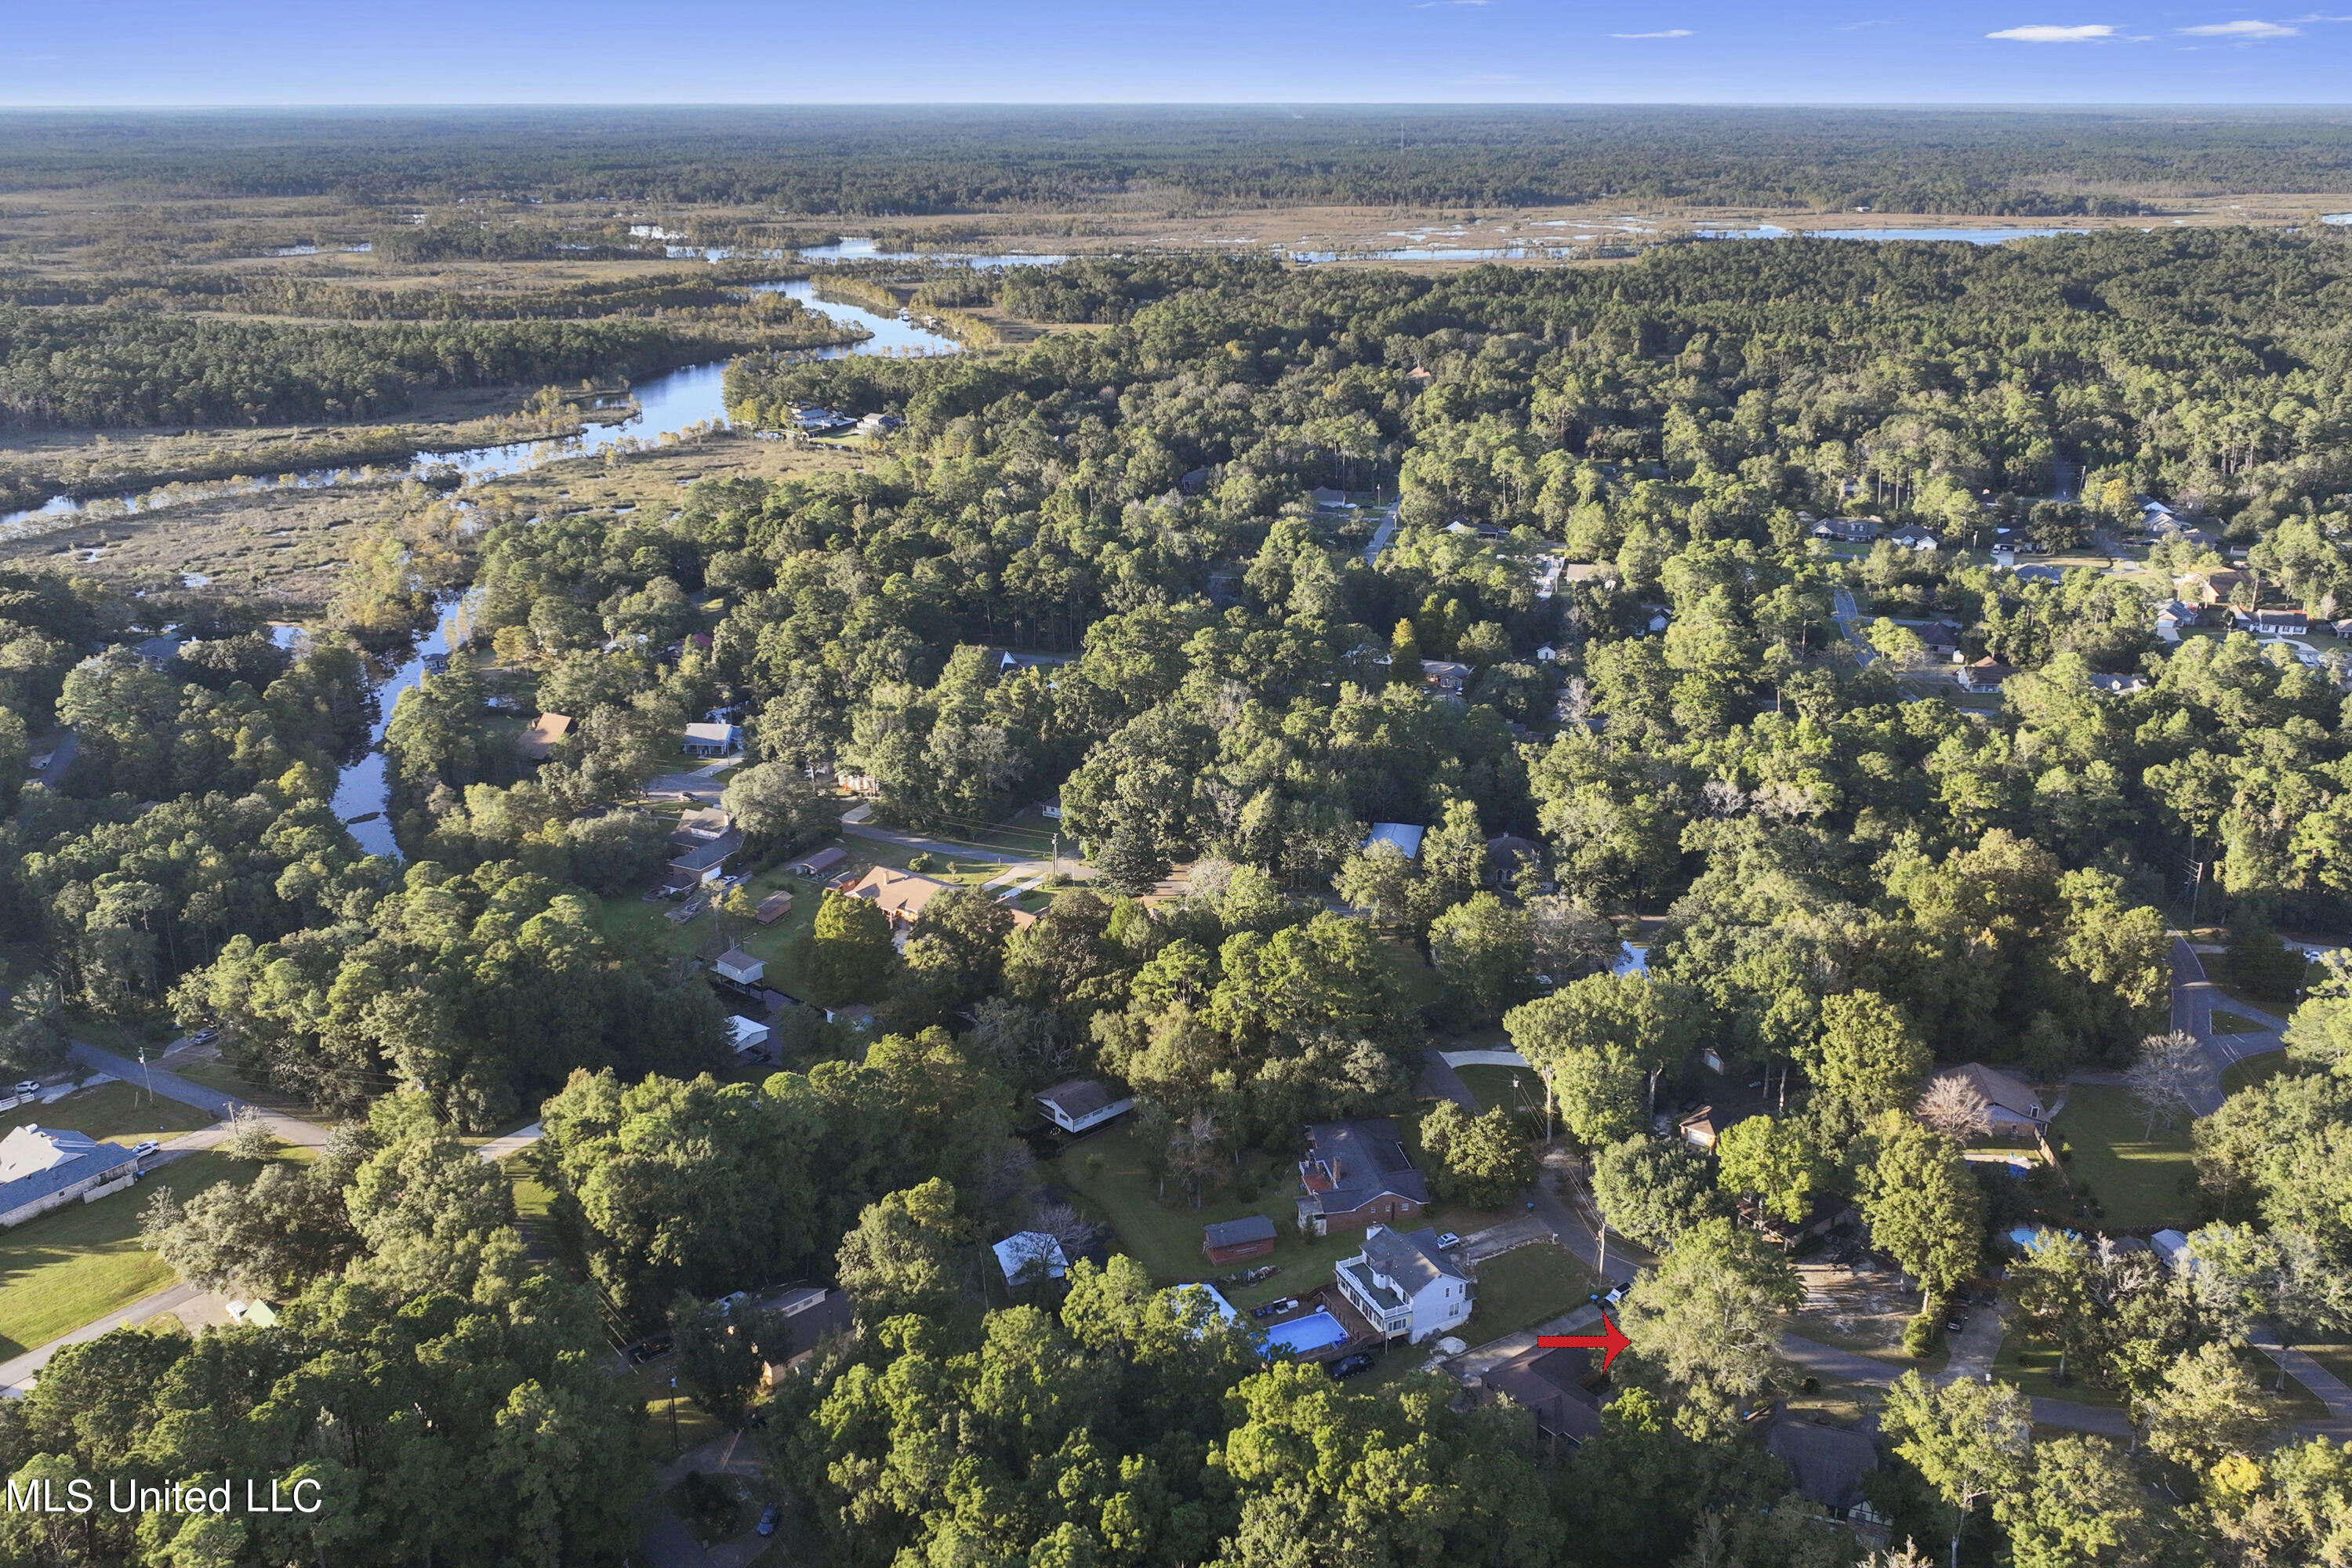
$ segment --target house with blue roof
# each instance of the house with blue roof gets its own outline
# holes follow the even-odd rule
[[[138,1160],[131,1151],[122,1145],[97,1141],[78,1131],[27,1125],[16,1129],[0,1141],[0,1227],[12,1227],[77,1199],[88,1202],[126,1188],[136,1179]]]

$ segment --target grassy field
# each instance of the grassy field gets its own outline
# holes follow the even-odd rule
[[[1544,1100],[1542,1080],[1532,1069],[1474,1064],[1454,1070],[1484,1110],[1501,1105],[1521,1110],[1539,1134]]]
[[[1165,1200],[1156,1196],[1156,1183],[1145,1172],[1141,1142],[1124,1123],[1078,1142],[1059,1160],[1062,1181],[1114,1226],[1125,1248],[1165,1284],[1208,1279],[1271,1262],[1282,1271],[1261,1284],[1225,1291],[1236,1306],[1244,1308],[1331,1281],[1334,1265],[1360,1250],[1360,1233],[1347,1232],[1314,1239],[1302,1238],[1294,1222],[1298,1187],[1294,1167],[1254,1152],[1244,1158],[1266,1176],[1259,1196],[1246,1201],[1218,1194],[1195,1209],[1172,1180]],[[1273,1218],[1278,1231],[1276,1250],[1269,1258],[1220,1267],[1210,1264],[1202,1251],[1202,1226],[1255,1214]],[[1465,1234],[1493,1223],[1500,1215],[1440,1203],[1426,1212],[1419,1224]]]
[[[2263,1026],[2254,1020],[2225,1009],[2216,1008],[2211,1015],[2211,1026],[2217,1033],[2231,1034],[2261,1032]]]
[[[2224,1071],[2220,1081],[2225,1096],[2265,1080],[2286,1069],[2292,1065],[2291,1059],[2283,1052],[2271,1052],[2235,1062]]]
[[[203,1111],[167,1099],[152,1099],[139,1087],[117,1079],[85,1088],[51,1103],[23,1106],[0,1117],[0,1137],[25,1124],[79,1131],[95,1138],[126,1143],[209,1126],[215,1120]]]
[[[1601,1286],[1598,1278],[1562,1246],[1538,1243],[1514,1249],[1476,1265],[1477,1284],[1470,1322],[1453,1332],[1475,1345],[1543,1323],[1586,1303]]]
[[[0,1357],[36,1348],[173,1282],[173,1270],[139,1244],[140,1214],[157,1185],[167,1184],[183,1200],[223,1180],[248,1181],[259,1167],[207,1151],[176,1158],[132,1189],[87,1205],[77,1202],[0,1235]]]
[[[2052,1380],[2060,1362],[2057,1351],[2014,1331],[2005,1337],[1991,1369],[1996,1378],[2014,1384],[2030,1396],[2061,1399],[2104,1408],[2125,1410],[2128,1403],[2122,1394],[2102,1387],[2082,1373],[2079,1363],[2070,1368],[2070,1381],[2062,1385]],[[2327,1413],[2324,1405],[2290,1377],[2276,1395],[2276,1419],[2286,1422],[2326,1419]],[[2236,1352],[2241,1364],[2266,1390],[2273,1390],[2281,1381],[2278,1365],[2259,1350],[2243,1346]]]
[[[725,1432],[720,1424],[681,1391],[674,1394],[670,1385],[674,1357],[665,1355],[630,1371],[626,1375],[644,1401],[649,1418],[645,1432],[647,1456],[656,1462],[666,1462]]]
[[[260,1107],[308,1120],[319,1119],[320,1112],[304,1102],[245,1079],[229,1064],[215,1058],[173,1063],[170,1069],[176,1075],[202,1087],[241,1099]]]
[[[2193,1222],[2196,1216],[2190,1137],[2186,1126],[2156,1127],[2152,1136],[2144,1131],[2145,1116],[2121,1086],[2075,1084],[2054,1124],[2075,1152],[2069,1172],[2078,1184],[2086,1184],[2105,1210],[2104,1222],[2112,1232],[2147,1230]]]

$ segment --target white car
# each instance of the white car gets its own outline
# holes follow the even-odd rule
[[[158,1152],[162,1146],[158,1141],[149,1140],[134,1145],[131,1152],[134,1158],[142,1159]]]

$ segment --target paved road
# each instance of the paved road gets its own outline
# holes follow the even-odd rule
[[[179,1313],[184,1321],[226,1321],[220,1298],[196,1286],[182,1282],[160,1290],[78,1329],[45,1345],[0,1363],[0,1396],[21,1397],[30,1387],[41,1369],[59,1348],[96,1339],[116,1328],[142,1323],[166,1313]]]
[[[1846,589],[1841,586],[1833,588],[1833,616],[1842,633],[1853,647],[1860,668],[1866,668],[1879,657],[1855,626],[1859,616],[1858,607]]]
[[[195,1082],[152,1063],[143,1068],[135,1060],[76,1040],[71,1046],[71,1057],[85,1065],[135,1086],[151,1087],[154,1094],[205,1111],[217,1118],[226,1118],[249,1102]],[[322,1150],[331,1138],[329,1129],[283,1112],[255,1105],[251,1108],[283,1142],[300,1147]],[[207,1130],[179,1140],[180,1147],[205,1147],[218,1140],[220,1130]]]
[[[1366,564],[1376,564],[1378,558],[1391,542],[1398,526],[1398,505],[1391,506],[1378,526],[1364,553]]]
[[[2252,1343],[2264,1350],[2284,1370],[2326,1407],[2333,1420],[2352,1422],[2352,1389],[2305,1352],[2285,1345],[2275,1329],[2265,1324],[2248,1335]]]
[[[844,834],[934,854],[947,860],[968,861],[982,860],[1050,873],[1051,860],[1029,855],[1012,854],[955,841],[880,828],[868,823],[843,823]],[[1062,863],[1066,872],[1082,871],[1084,864],[1076,859],[1074,846],[1072,855],[1065,857]]]
[[[541,1123],[534,1122],[513,1132],[492,1141],[478,1149],[478,1155],[487,1163],[496,1163],[533,1145],[544,1136]]]
[[[2206,975],[2199,956],[2185,938],[2174,937],[2171,949],[2172,1029],[2191,1034],[2202,1044],[2211,1068],[2210,1079],[2191,1096],[2192,1107],[2199,1116],[2210,1115],[2221,1105],[2221,1075],[2230,1067],[2251,1057],[2284,1049],[2284,1019],[2222,996]],[[2211,1017],[2217,1003],[2263,1026],[2262,1031],[2251,1034],[2217,1034]]]

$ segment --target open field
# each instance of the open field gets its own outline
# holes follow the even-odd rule
[[[134,1083],[114,1080],[82,1089],[48,1104],[26,1105],[0,1117],[0,1137],[20,1126],[35,1125],[75,1131],[103,1140],[125,1143],[211,1126],[214,1120],[200,1110],[168,1099],[152,1098]]]
[[[206,1151],[173,1159],[131,1189],[89,1204],[73,1203],[0,1235],[0,1357],[13,1356],[55,1339],[173,1282],[173,1271],[139,1244],[140,1214],[158,1185],[168,1185],[183,1200],[223,1180],[249,1181],[258,1166]]]
[[[2265,1080],[2295,1065],[2282,1052],[2270,1052],[2233,1063],[2221,1074],[2221,1084],[2225,1096]]]
[[[1477,1283],[1471,1321],[1450,1332],[1475,1345],[1544,1323],[1584,1303],[1601,1287],[1599,1278],[1566,1248],[1554,1243],[1537,1243],[1488,1258],[1476,1265]]]
[[[2190,1136],[2185,1125],[2168,1129],[2159,1122],[2151,1134],[2146,1131],[2144,1114],[2120,1086],[2075,1084],[2053,1126],[2074,1151],[2069,1170],[2076,1184],[2088,1186],[2095,1201],[2104,1207],[2104,1226],[2113,1233],[2145,1231],[2194,1221],[2196,1211]]]
[[[2068,1368],[2068,1380],[2063,1384],[2054,1380],[2061,1359],[2056,1349],[2012,1330],[2004,1338],[1991,1367],[1995,1378],[2012,1384],[2032,1397],[2063,1399],[2103,1408],[2127,1410],[2129,1401],[2120,1393],[2103,1386],[2083,1374],[2079,1363]],[[2328,1415],[2324,1405],[2290,1378],[2274,1396],[2276,1419],[2283,1421],[2322,1420]],[[2281,1383],[2278,1365],[2259,1350],[2242,1346],[2236,1352],[2241,1364],[2268,1391]]]

